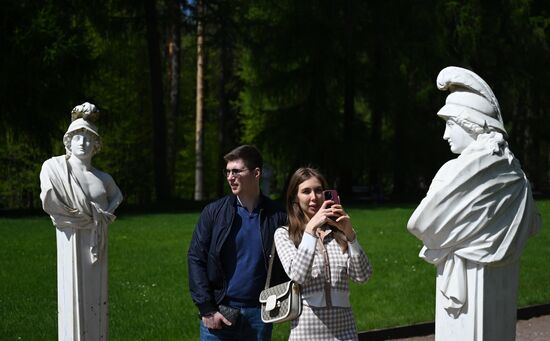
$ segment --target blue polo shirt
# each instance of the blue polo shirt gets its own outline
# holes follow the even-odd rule
[[[221,258],[223,265],[224,274],[227,281],[227,290],[224,302],[235,307],[253,307],[259,305],[258,297],[261,291],[264,287],[267,273],[265,267],[260,228],[260,210],[258,206],[251,213],[237,200],[237,210],[230,233],[221,251]]]

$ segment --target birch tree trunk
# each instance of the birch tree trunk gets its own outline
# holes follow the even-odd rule
[[[196,118],[195,141],[195,153],[196,157],[195,168],[195,184],[194,199],[197,201],[204,200],[204,154],[204,129],[203,125],[204,107],[204,37],[204,0],[197,0],[196,4],[197,8],[197,64],[196,87]]]

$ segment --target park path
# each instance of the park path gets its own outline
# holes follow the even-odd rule
[[[526,320],[520,320],[517,322],[516,333],[516,341],[550,341],[550,315],[544,315],[542,316],[536,317]],[[434,341],[435,339],[434,334],[426,336],[409,338],[393,339],[391,340],[408,341]]]

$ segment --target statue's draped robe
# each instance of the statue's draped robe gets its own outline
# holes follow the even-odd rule
[[[465,149],[459,157],[444,164],[434,178],[427,194],[408,221],[408,230],[425,243],[419,256],[438,267],[436,301],[445,311],[436,312],[436,330],[438,323],[446,323],[442,319],[463,329],[464,334],[455,339],[470,340],[479,339],[479,335],[468,335],[462,322],[451,321],[471,318],[474,324],[480,324],[483,313],[482,302],[468,302],[468,300],[488,300],[489,295],[477,292],[490,281],[510,280],[515,282],[503,291],[514,295],[514,308],[517,283],[517,264],[527,239],[540,228],[540,217],[533,200],[529,183],[518,161],[509,150],[506,142],[500,133],[493,132],[481,135]],[[511,269],[501,272],[502,279],[489,274],[489,270],[496,274],[499,268],[509,265]],[[479,326],[473,328],[483,329]]]
[[[87,197],[72,172],[65,156],[58,156],[45,161],[40,174],[41,186],[41,197],[44,211],[48,213],[56,227],[58,284],[58,320],[59,340],[108,340],[107,267],[107,249],[106,244],[108,224],[114,220],[115,216]]]

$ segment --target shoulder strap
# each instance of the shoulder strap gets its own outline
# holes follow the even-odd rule
[[[275,242],[273,241],[271,252],[270,256],[268,269],[266,281],[265,285],[265,289],[268,289],[270,286],[271,277],[273,264],[273,260],[275,255],[276,246],[275,248]]]
[[[275,239],[273,238],[272,248],[271,250],[267,275],[265,286],[264,288],[267,289],[270,287],[271,276],[272,272],[273,264],[276,248],[275,243]],[[288,228],[284,226],[280,227],[283,228],[287,230],[288,232]]]

